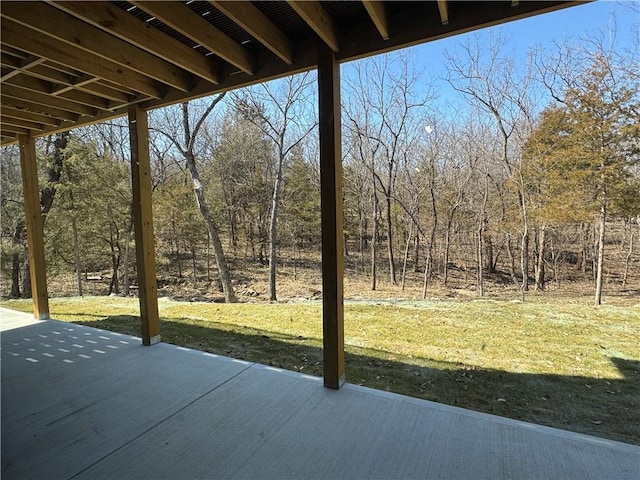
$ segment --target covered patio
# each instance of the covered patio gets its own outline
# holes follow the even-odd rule
[[[640,473],[639,447],[346,384],[339,391],[323,388],[321,379],[162,343],[150,349],[142,347],[138,338],[52,320],[36,321],[29,315],[2,309],[2,477],[6,479],[137,479],[254,478],[267,479],[300,478],[389,479],[393,478],[588,479],[636,479]]]
[[[414,2],[354,1],[327,2],[311,1],[264,2],[202,1],[181,2],[116,1],[112,2],[5,2],[0,10],[2,33],[2,115],[1,144],[19,144],[34,315],[37,319],[49,318],[43,225],[35,145],[35,138],[127,114],[129,128],[137,277],[143,345],[151,346],[161,341],[157,296],[157,286],[147,111],[317,68],[322,247],[323,349],[323,375],[325,387],[339,389],[345,381],[343,281],[344,274],[343,192],[340,81],[340,63],[584,3],[570,0],[450,2],[446,0]]]
[[[476,478],[639,478],[640,449],[633,446],[492,416],[352,385],[345,383],[343,316],[343,250],[340,100],[340,63],[578,4],[572,1],[482,1],[470,3],[441,0],[424,2],[213,2],[11,2],[2,4],[2,145],[18,143],[20,148],[34,311],[33,317],[2,309],[2,478]],[[162,344],[158,312],[147,117],[148,110],[316,68],[318,69],[319,125],[322,205],[323,379]],[[50,319],[35,145],[35,138],[124,115],[129,119],[134,222],[142,340]]]

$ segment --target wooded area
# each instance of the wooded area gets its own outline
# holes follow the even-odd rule
[[[404,51],[342,65],[342,98],[345,252],[347,275],[365,280],[372,291],[384,281],[401,297],[408,286],[419,287],[424,299],[436,285],[452,290],[473,288],[480,297],[491,293],[489,285],[509,284],[517,299],[529,290],[562,289],[566,282],[580,281],[593,286],[595,305],[601,304],[604,284],[612,292],[640,290],[640,87],[637,51],[616,51],[594,37],[580,44],[561,44],[551,53],[532,50],[527,65],[519,65],[500,49],[504,42],[481,45],[477,36],[447,56],[447,82],[468,105],[462,112],[440,96],[421,61]],[[320,260],[320,204],[315,73],[306,73],[270,83],[154,111],[149,114],[155,228],[159,286],[189,282],[215,297],[222,294],[227,302],[251,298],[278,300],[278,274],[285,268],[298,282],[298,271],[317,271]],[[93,293],[135,295],[128,130],[123,119],[41,139],[37,143],[48,274],[52,282],[74,275],[75,285],[50,289],[51,294]],[[31,296],[18,147],[2,147],[2,295],[15,298]],[[268,276],[268,292],[251,287]]]

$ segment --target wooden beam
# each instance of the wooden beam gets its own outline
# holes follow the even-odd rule
[[[337,30],[331,17],[322,6],[319,1],[308,1],[304,0],[298,1],[289,0],[288,3],[296,12],[316,33],[334,52],[339,51],[339,44]]]
[[[11,144],[16,142],[17,140],[17,135],[14,134],[10,132],[0,131],[0,145],[3,146]]]
[[[97,113],[95,108],[90,107],[72,101],[41,93],[20,86],[5,84],[2,88],[2,94],[8,97],[23,99],[46,106],[49,106],[63,110],[83,115],[93,115]]]
[[[341,138],[340,69],[333,51],[322,42],[318,42],[319,134],[320,158],[322,251],[323,305],[323,358],[324,386],[338,389],[345,382],[344,348],[344,315],[343,282],[344,273],[343,258],[343,204]]]
[[[48,65],[39,65],[31,68],[24,73],[30,76],[48,81],[52,83],[51,95],[57,95],[69,89],[75,89],[84,91],[110,100],[124,103],[129,102],[133,94],[121,91],[124,89],[117,90],[97,82],[104,82],[104,80],[90,75],[82,74],[79,76],[75,76],[64,73]]]
[[[38,93],[61,97],[60,93],[65,93],[64,98],[89,107],[103,109],[109,107],[109,101],[98,96],[77,91],[71,90],[67,92],[53,92],[54,85],[47,81],[26,75],[21,75],[8,80],[5,84],[20,87]]]
[[[27,110],[34,113],[47,115],[57,119],[70,121],[74,122],[78,120],[79,115],[65,110],[43,105],[20,98],[8,97],[4,95],[4,86],[3,88],[3,93],[1,100],[2,108],[9,107],[20,110]]]
[[[9,19],[2,19],[2,42],[7,45],[14,46],[37,56],[44,57],[57,63],[87,74],[115,82],[155,98],[161,98],[164,94],[164,90],[158,82],[112,62],[88,53],[83,50],[60,41],[19,24]]]
[[[277,27],[257,8],[250,2],[226,1],[211,1],[210,3],[256,39],[289,65],[293,63],[293,47],[290,39]]]
[[[128,105],[112,110],[104,110],[92,117],[84,116],[68,121],[60,121],[58,125],[54,126],[47,126],[44,131],[40,132],[31,131],[30,134],[37,137],[68,131],[72,129],[104,122],[119,117],[126,116],[128,111]]]
[[[34,122],[20,118],[10,117],[12,116],[6,116],[3,107],[2,111],[2,115],[0,115],[0,122],[3,126],[10,125],[16,127],[22,127],[31,130],[36,130],[40,131],[44,130],[44,125]]]
[[[46,115],[42,115],[27,111],[23,109],[22,110],[2,105],[2,114],[9,117],[22,119],[46,125],[57,126],[60,122],[53,118]]]
[[[62,1],[54,3],[55,6],[146,51],[178,66],[210,82],[218,83],[215,64],[209,59],[185,45],[174,39],[108,2],[79,2]]]
[[[26,135],[19,135],[20,156],[27,237],[34,317],[38,319],[49,319],[49,312],[44,243],[43,220],[40,203],[40,192],[38,182],[38,176],[36,160],[35,139]]]
[[[449,24],[447,0],[437,0],[438,7],[441,21],[441,25],[445,26]]]
[[[163,1],[134,1],[130,2],[155,17],[170,27],[186,36],[223,59],[247,73],[253,73],[253,59],[251,54],[239,44],[212,25],[202,17],[194,12],[181,2]]]
[[[384,1],[363,0],[363,4],[377,29],[383,39],[388,41],[389,37],[388,20]]]
[[[15,59],[17,61],[14,69],[5,74],[0,77],[0,82],[4,82],[9,79],[31,68],[44,62],[45,59],[30,55],[25,59],[21,60]]]
[[[157,286],[152,205],[151,172],[149,154],[148,126],[147,113],[137,105],[132,105],[128,110],[131,156],[134,224],[140,311],[143,345],[152,345],[161,341],[157,297]]]
[[[5,132],[9,132],[18,135],[28,135],[30,134],[30,130],[28,128],[20,127],[9,124],[2,124],[2,131]]]
[[[0,13],[3,18],[9,18],[23,25],[68,44],[132,70],[170,86],[186,92],[191,86],[192,82],[188,74],[175,66],[99,29],[60,10],[41,2],[32,2],[27,9],[23,4],[15,2],[9,2],[4,4]]]

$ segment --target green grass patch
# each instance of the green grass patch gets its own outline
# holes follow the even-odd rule
[[[640,397],[640,308],[627,306],[592,306],[540,301],[523,303],[493,300],[440,301],[352,302],[345,306],[346,375],[349,382],[503,416],[640,445],[640,425],[636,419]],[[244,304],[186,303],[160,299],[161,335],[165,342],[315,375],[322,374],[322,339],[321,304],[316,302],[288,304]],[[108,297],[83,298],[56,298],[49,300],[53,318],[139,336],[138,300]],[[6,301],[2,306],[30,312],[30,301]]]

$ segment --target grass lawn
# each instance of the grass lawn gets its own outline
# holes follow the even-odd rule
[[[523,303],[497,300],[367,301],[346,303],[345,311],[346,376],[349,382],[485,412],[640,445],[640,345],[640,308],[636,306],[603,306],[596,308],[558,299]],[[321,304],[317,302],[278,304],[232,304],[174,302],[163,298],[159,300],[162,341],[315,375],[321,375]],[[134,335],[140,336],[137,299],[107,297],[51,298],[50,307],[53,318]],[[3,301],[2,306],[30,312],[31,301]]]

